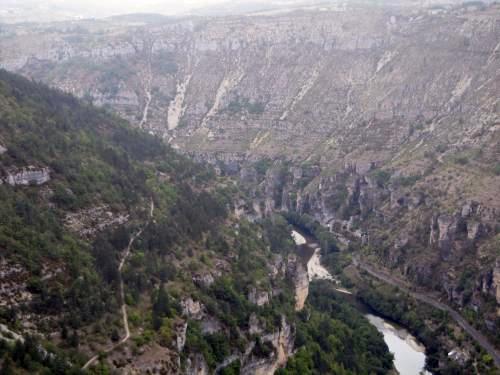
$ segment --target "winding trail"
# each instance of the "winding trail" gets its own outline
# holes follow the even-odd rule
[[[358,257],[353,257],[353,264],[357,267],[361,268],[372,276],[386,283],[397,287],[410,295],[417,300],[427,304],[435,308],[448,313],[462,329],[468,333],[493,359],[496,366],[500,369],[500,354],[493,344],[491,344],[487,338],[470,324],[455,310],[446,304],[440,301],[435,297],[427,293],[413,291],[405,285],[403,281],[399,280],[376,268],[361,261]]]
[[[130,334],[127,310],[125,301],[124,284],[122,276],[122,270],[126,262],[130,255],[132,246],[137,238],[142,234],[145,228],[149,223],[153,216],[154,210],[154,201],[151,199],[149,218],[148,222],[137,232],[132,236],[125,250],[122,258],[119,264],[118,270],[119,272],[120,292],[121,302],[122,302],[121,309],[125,334],[119,342],[111,346],[102,352],[95,355],[86,362],[82,369],[83,370],[87,369],[98,359],[101,354],[105,354],[109,353],[113,351],[121,345],[130,339]]]

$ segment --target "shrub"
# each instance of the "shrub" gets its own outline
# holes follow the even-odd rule
[[[495,175],[500,176],[500,163],[497,163],[493,168],[493,173],[494,171]]]

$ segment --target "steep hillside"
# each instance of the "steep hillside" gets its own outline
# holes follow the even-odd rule
[[[103,111],[81,103],[75,98],[0,70],[0,372],[7,374],[50,373],[145,373],[149,372],[198,374],[211,372],[255,374],[270,373],[283,366],[298,348],[311,344],[311,337],[295,342],[297,311],[304,308],[304,300],[299,306],[294,294],[308,286],[305,268],[296,255],[288,224],[280,216],[254,224],[232,213],[238,194],[232,182],[217,178],[211,169],[194,163],[178,155],[156,138],[133,129],[125,122]],[[311,371],[341,369],[347,374],[366,372],[384,374],[392,368],[391,357],[381,336],[361,315],[339,300],[332,305],[347,312],[340,316],[327,311],[316,313],[320,322],[343,330],[329,332],[331,339],[341,342],[351,337],[360,338],[350,347],[323,345],[313,347],[319,359],[307,360]],[[315,312],[317,307],[307,304],[306,311]],[[310,326],[306,320],[300,327]]]
[[[5,25],[0,36],[0,65],[114,110],[138,126],[161,136],[169,145],[197,159],[214,164],[219,174],[239,176],[239,185],[253,201],[236,208],[253,218],[263,218],[279,211],[309,216],[334,232],[346,252],[448,303],[499,347],[500,325],[500,119],[499,115],[500,47],[499,5],[476,2],[459,6],[416,8],[411,6],[387,8],[355,5],[325,10],[239,17],[174,19],[161,21],[135,17],[45,25]]]

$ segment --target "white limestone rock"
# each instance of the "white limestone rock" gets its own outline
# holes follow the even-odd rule
[[[50,172],[49,168],[38,168],[31,166],[18,170],[9,171],[6,178],[7,183],[12,186],[17,186],[21,185],[25,186],[30,185],[42,185],[50,180]]]

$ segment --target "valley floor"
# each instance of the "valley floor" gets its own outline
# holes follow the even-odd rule
[[[411,289],[402,281],[391,276],[379,269],[360,260],[359,257],[354,257],[353,262],[355,266],[360,268],[368,273],[372,276],[386,283],[397,287],[410,295],[417,300],[425,303],[437,309],[447,312],[459,326],[471,336],[493,359],[497,367],[500,367],[500,354],[496,348],[490,343],[488,339],[473,327],[454,309],[440,301],[429,293],[418,292]]]

